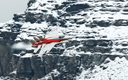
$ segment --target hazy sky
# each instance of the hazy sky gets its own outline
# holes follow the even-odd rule
[[[27,4],[29,0],[0,0],[0,23],[6,22],[12,19],[13,15],[13,14],[18,13],[22,13],[26,10],[27,6]]]

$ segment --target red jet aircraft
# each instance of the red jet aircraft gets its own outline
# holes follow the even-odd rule
[[[59,43],[63,43],[63,41],[67,40],[72,39],[73,37],[70,38],[63,38],[61,39],[61,38],[58,38],[58,39],[47,39],[47,38],[46,39],[41,37],[41,36],[38,36],[38,38],[36,38],[34,37],[34,40],[30,40],[31,43],[32,43],[32,47],[34,47],[37,48],[39,45],[42,45],[42,44],[49,44],[55,42],[59,44]],[[38,38],[39,38],[39,39]],[[35,40],[35,41],[34,41]]]
[[[40,36],[36,37],[38,38],[34,37],[34,40],[30,40],[31,44],[32,42],[32,47],[36,48],[34,49],[34,53],[35,53],[40,49],[39,55],[41,55],[47,53],[57,44],[68,42],[68,40],[73,38],[75,37],[63,38],[59,38],[59,36],[49,36],[46,38],[44,38]],[[56,31],[58,29],[56,29],[53,31],[51,31],[51,35],[58,35],[58,31]]]

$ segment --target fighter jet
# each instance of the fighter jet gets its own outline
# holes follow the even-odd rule
[[[35,53],[39,50],[40,50],[38,55],[40,55],[40,56],[47,53],[57,44],[68,42],[68,40],[73,38],[75,37],[70,37],[64,38],[64,36],[59,36],[58,29],[55,29],[46,34],[46,36],[44,39],[42,36],[38,36],[33,38],[35,40],[30,40],[31,44],[32,42],[32,47],[36,48],[34,49],[34,53]]]

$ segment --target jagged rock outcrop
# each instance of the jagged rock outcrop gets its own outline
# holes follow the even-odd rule
[[[105,71],[108,67],[102,65],[114,61],[117,57],[121,59],[122,58],[128,59],[127,55],[128,51],[127,47],[128,47],[127,35],[128,27],[127,29],[128,21],[125,17],[128,15],[127,10],[127,6],[128,2],[123,0],[118,0],[118,2],[113,2],[111,3],[107,0],[65,0],[61,1],[55,0],[30,0],[28,3],[28,7],[23,14],[14,14],[13,20],[4,24],[0,29],[0,76],[8,76],[13,79],[22,80],[35,80],[39,79],[44,80],[77,80],[77,76],[81,74],[83,70],[90,70],[90,75],[97,65],[100,69]],[[70,36],[77,36],[65,44],[59,44],[54,47],[49,53],[42,56],[41,58],[36,56],[33,52],[33,50],[25,50],[24,48],[20,49],[21,45],[18,45],[18,49],[12,49],[12,44],[17,44],[21,42],[29,45],[27,38],[35,36],[45,35],[49,30],[49,29],[55,27],[59,27],[63,35]],[[91,77],[85,74],[84,77],[90,79]],[[33,56],[27,56],[26,58],[26,54],[30,54]],[[117,80],[115,78],[111,78]],[[24,46],[27,47],[27,45]]]
[[[11,71],[12,73],[12,69],[13,71],[11,60],[10,62],[12,55],[11,50],[8,46],[10,45],[6,46],[8,45],[4,43],[1,43],[0,46],[0,76],[6,76],[10,74]]]

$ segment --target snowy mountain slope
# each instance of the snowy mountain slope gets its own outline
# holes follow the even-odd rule
[[[51,79],[60,80],[66,79],[67,80],[97,80],[95,79],[102,80],[102,79],[109,80],[109,79],[116,80],[121,80],[119,79],[126,80],[127,78],[127,64],[128,42],[127,36],[128,38],[128,28],[127,30],[128,22],[128,0],[117,0],[119,1],[111,0],[112,1],[104,0],[50,0],[29,0],[28,7],[24,13],[20,14],[14,14],[13,19],[8,22],[4,23],[0,29],[0,41],[1,39],[0,46],[1,48],[0,52],[2,52],[0,56],[1,59],[0,64],[0,76],[9,76],[13,78],[34,80],[40,79],[45,80]],[[33,39],[34,36],[43,36],[53,28],[57,28],[55,27],[59,27],[60,33],[67,36],[77,36],[68,42],[68,43],[56,45],[48,54],[44,55],[41,59],[33,55],[33,49],[27,39]],[[16,71],[17,73],[13,75],[9,73]],[[13,45],[13,47],[11,48],[8,47]],[[8,66],[6,65],[11,64]],[[25,45],[28,44],[28,46]]]
[[[61,31],[63,32],[63,34],[72,36],[76,36],[76,39],[72,39],[74,40],[78,40],[78,41],[87,39],[88,40],[90,39],[95,40],[99,40],[101,39],[105,40],[109,40],[113,41],[123,39],[127,37],[127,26],[126,28],[127,22],[127,15],[122,14],[125,12],[126,13],[127,12],[126,8],[127,10],[126,4],[127,6],[127,0],[125,3],[121,2],[116,2],[112,1],[108,2],[104,1],[100,2],[97,1],[97,2],[92,1],[90,2],[82,0],[83,1],[66,1],[68,2],[60,1],[51,1],[47,0],[43,1],[41,0],[37,0],[37,1],[29,6],[25,12],[26,12],[25,22],[26,20],[28,23],[23,24],[20,29],[20,32],[22,32],[22,34],[18,35],[17,39],[15,40],[19,40],[18,36],[19,37],[25,38],[29,38],[29,36],[31,40],[33,36],[40,35],[44,35],[41,29],[44,30],[44,28],[50,27],[54,27],[59,26]],[[84,7],[81,9],[80,5]],[[26,35],[27,36],[22,36],[22,35]],[[28,22],[30,21],[31,23]],[[33,23],[35,24],[30,24]]]
[[[114,59],[116,60],[112,60],[108,58],[107,58],[104,63],[103,63],[99,66],[95,66],[94,69],[83,70],[81,74],[75,78],[77,79],[75,80],[85,80],[83,79],[90,80],[103,80],[101,79],[107,80],[111,80],[109,79],[116,80],[127,80],[128,78],[127,71],[128,73],[127,69],[128,67],[127,63],[128,63],[127,59],[123,57],[121,58],[117,57],[117,58]]]

